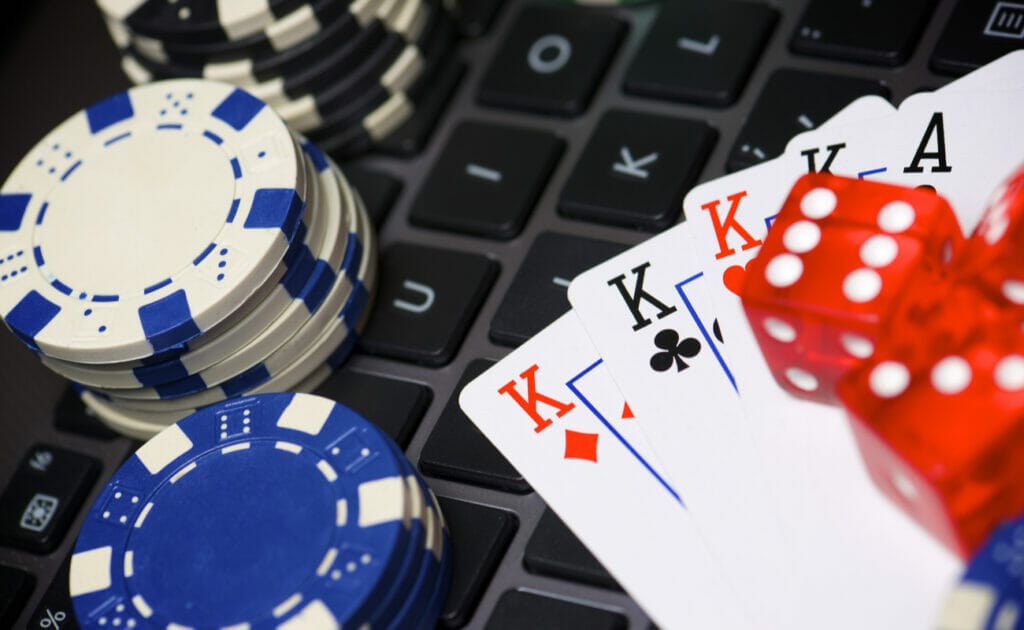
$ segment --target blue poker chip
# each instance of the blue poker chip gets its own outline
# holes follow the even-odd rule
[[[938,630],[1024,630],[1024,517],[1003,524],[993,532],[985,544],[970,561],[960,582],[947,597],[937,623]]]
[[[427,502],[426,513],[423,520],[425,530],[424,545],[420,551],[419,566],[411,591],[389,627],[396,628],[413,628],[422,622],[429,628],[433,627],[440,613],[441,604],[445,601],[450,583],[450,546],[447,540],[439,507],[433,499],[433,495],[421,480]]]
[[[442,530],[443,546],[442,555],[438,575],[432,586],[432,592],[425,608],[420,611],[418,626],[413,619],[409,627],[419,630],[430,630],[436,626],[438,619],[442,613],[449,594],[454,564],[453,554],[449,537],[446,530]]]
[[[88,512],[72,554],[69,591],[77,618],[82,628],[250,627],[357,627],[369,619],[399,571],[410,536],[409,503],[404,467],[386,437],[358,414],[325,398],[302,394],[268,394],[231,401],[202,410],[169,427],[145,444],[116,472]]]
[[[411,509],[411,528],[408,546],[404,549],[405,558],[396,576],[381,599],[378,609],[370,615],[369,624],[370,628],[383,628],[396,617],[396,612],[410,596],[419,568],[422,548],[425,541],[426,531],[424,520],[427,506],[423,482],[412,466],[396,444],[391,444],[395,455],[402,461]]]

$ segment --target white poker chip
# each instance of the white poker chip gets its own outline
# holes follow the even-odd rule
[[[287,263],[291,267],[255,307],[236,320],[229,329],[212,338],[202,337],[182,355],[149,365],[87,366],[44,360],[48,366],[70,379],[100,390],[132,388],[134,392],[123,392],[127,397],[139,399],[157,399],[175,392],[184,395],[221,383],[259,362],[286,340],[324,299],[352,238],[356,234],[358,217],[350,194],[340,189],[322,153],[305,139],[297,139],[307,154],[309,169],[320,182],[310,197],[322,201],[316,209],[306,242]]]
[[[136,87],[108,98],[72,116],[46,136],[22,160],[0,190],[0,252],[16,263],[0,282],[0,316],[23,342],[47,356],[87,364],[137,360],[172,349],[212,329],[237,309],[272,276],[289,247],[303,216],[305,185],[301,157],[285,124],[266,104],[239,88],[209,81],[183,79]]]
[[[189,376],[149,387],[113,390],[105,392],[129,400],[157,400],[185,396],[216,386],[249,370],[261,362],[268,373],[290,360],[283,348],[302,347],[315,331],[313,320],[321,309],[337,312],[353,292],[353,282],[344,274],[339,278],[336,270],[345,270],[344,256],[350,247],[361,247],[357,209],[348,190],[343,191],[335,175],[323,156],[319,155],[316,160],[329,203],[322,214],[326,221],[325,230],[326,236],[316,257],[307,253],[296,262],[296,267],[308,269],[308,273],[292,287],[283,286],[274,296],[285,303],[285,307],[274,320],[264,327],[245,345],[232,351],[219,353],[221,360],[201,370],[191,371],[188,355],[176,360],[178,366],[171,365],[172,370],[160,370],[164,373],[180,374],[184,370]],[[342,216],[342,195],[351,209]],[[147,374],[142,369],[133,372],[137,376]],[[354,259],[346,265],[357,264],[360,260]],[[342,225],[342,219],[348,219],[348,226]]]
[[[366,239],[349,245],[358,253],[337,275],[335,283],[329,294],[320,306],[295,334],[266,358],[230,379],[217,385],[192,394],[156,399],[135,400],[124,395],[131,390],[109,390],[101,393],[108,395],[121,407],[142,412],[179,411],[193,410],[244,393],[260,393],[266,391],[284,391],[301,381],[313,367],[325,362],[335,349],[354,343],[364,317],[368,312],[369,290],[366,283],[375,281],[375,248],[371,238],[360,228],[360,238]],[[269,382],[282,389],[260,389]]]
[[[338,287],[351,282],[353,288],[341,305],[329,297],[299,333],[264,361],[231,381],[196,394],[165,400],[127,400],[110,392],[100,393],[83,389],[82,397],[87,406],[113,427],[117,423],[128,426],[127,420],[134,422],[129,428],[135,434],[146,425],[151,425],[155,431],[184,417],[199,407],[238,395],[291,390],[298,386],[313,388],[320,382],[311,382],[309,378],[325,365],[336,369],[350,354],[370,314],[376,280],[376,246],[371,225],[361,200],[355,195],[355,202],[360,223],[359,234],[362,252],[358,268],[338,275],[347,279],[337,283],[332,293],[341,295]],[[332,172],[343,181],[342,172],[331,162]]]

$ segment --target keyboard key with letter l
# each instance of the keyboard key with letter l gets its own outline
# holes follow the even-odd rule
[[[627,93],[654,98],[714,106],[727,106],[737,99],[771,34],[778,19],[777,11],[765,5],[751,2],[727,0],[673,0],[663,3],[659,15],[627,72],[624,88]]]

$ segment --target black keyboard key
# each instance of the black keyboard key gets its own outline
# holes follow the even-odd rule
[[[99,463],[91,457],[45,445],[36,445],[27,452],[0,499],[0,544],[42,553],[50,551],[60,542],[89,492],[100,468]]]
[[[956,75],[965,74],[1010,52],[1024,48],[1024,3],[992,0],[959,0],[933,52],[930,63],[936,71]]]
[[[69,387],[65,391],[56,407],[54,414],[55,426],[61,430],[103,440],[110,440],[119,436],[98,420],[93,412],[84,406],[78,394]]]
[[[360,342],[361,348],[367,352],[401,360],[435,366],[444,365],[451,360],[498,273],[498,264],[481,255],[397,242],[385,249],[379,261],[379,275],[375,308]]]
[[[465,625],[469,620],[518,527],[518,520],[513,513],[441,496],[438,500],[449,530],[453,548],[453,571],[449,594],[440,619],[442,626],[453,628]]]
[[[621,20],[606,14],[562,7],[530,6],[520,12],[483,78],[477,97],[482,104],[546,114],[573,116],[585,110],[622,38],[627,26]]]
[[[624,88],[628,93],[655,98],[717,106],[729,105],[738,98],[778,19],[778,13],[767,5],[728,0],[674,0],[662,4],[661,12],[626,74]]]
[[[585,628],[589,630],[626,630],[628,621],[623,615],[611,611],[526,592],[516,591],[508,591],[502,595],[486,625],[487,630],[519,630],[526,628],[533,630],[562,630],[566,628]]]
[[[432,398],[432,393],[429,387],[421,384],[357,372],[346,368],[333,374],[314,392],[318,395],[332,399],[353,409],[380,428],[404,449],[409,443]]]
[[[569,529],[559,517],[548,508],[543,514],[526,547],[523,560],[525,567],[531,572],[585,583],[612,589],[621,590],[616,581],[577,537]]]
[[[410,212],[410,220],[413,224],[499,239],[510,239],[521,231],[563,150],[563,142],[548,132],[530,129],[473,122],[463,122],[455,129],[433,167]]]
[[[344,171],[347,181],[357,190],[365,205],[369,216],[375,227],[379,229],[402,188],[401,182],[387,174],[369,170],[360,166],[345,165]]]
[[[28,628],[39,628],[55,630],[76,630],[80,627],[74,616],[69,589],[69,574],[70,560],[66,560],[61,567],[29,619]],[[120,624],[108,626],[125,630],[128,626]],[[113,618],[107,621],[113,622]]]
[[[727,163],[727,170],[731,172],[757,164],[780,155],[791,137],[817,127],[852,101],[864,95],[876,95],[888,97],[890,91],[878,81],[814,73],[782,68],[771,75],[743,126],[731,150]]]
[[[474,360],[467,366],[423,448],[420,457],[420,467],[426,474],[517,493],[525,493],[531,490],[524,478],[508,461],[461,410],[458,401],[462,388],[495,362],[484,360]]]
[[[897,2],[875,2],[871,0],[811,0],[799,22],[790,43],[792,50],[801,54],[888,66],[900,65],[907,61],[934,7],[935,0],[901,0]]]
[[[679,217],[683,195],[697,178],[714,143],[717,133],[704,123],[678,118],[617,110],[612,110],[603,115],[561,194],[558,211],[569,217],[629,227],[637,227],[653,231],[670,226]]]
[[[490,325],[490,336],[493,341],[506,345],[516,346],[528,340],[571,308],[566,292],[569,282],[578,274],[624,251],[627,246],[612,242],[549,232],[537,236],[523,260]]]
[[[500,7],[504,4],[504,0],[462,0],[456,4],[455,15],[460,33],[466,37],[478,37],[484,34],[490,27]]]
[[[18,569],[0,565],[0,627],[13,628],[15,621],[25,606],[34,586],[34,579],[27,573]]]
[[[405,157],[409,157],[420,153],[428,141],[439,120],[446,110],[454,93],[466,71],[466,64],[456,60],[447,61],[435,78],[431,80],[430,88],[417,104],[415,112],[412,117],[379,143],[375,148],[383,153]]]

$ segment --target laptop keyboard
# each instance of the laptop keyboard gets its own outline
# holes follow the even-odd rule
[[[680,220],[681,199],[694,184],[777,156],[792,135],[817,126],[858,95],[877,94],[898,102],[916,90],[932,88],[1024,44],[1024,11],[1017,4],[984,0],[798,0],[769,2],[673,0],[599,9],[549,2],[461,0],[459,50],[418,104],[417,114],[371,154],[344,167],[379,229],[382,250],[375,310],[355,357],[317,390],[374,420],[407,451],[439,496],[455,548],[454,582],[440,625],[449,628],[649,628],[645,615],[520,475],[460,411],[457,400],[463,385],[570,308],[564,292],[571,277]],[[67,559],[86,505],[137,443],[114,435],[92,418],[59,379],[39,367],[35,358],[6,333],[0,336],[0,552],[0,627],[74,629],[67,586]],[[73,9],[52,0],[20,17],[22,29],[0,49],[0,76],[16,98],[32,99],[37,89],[46,115],[34,111],[32,101],[1,117],[6,128],[24,126],[3,155],[5,173],[34,141],[70,112],[112,90],[128,86],[92,3]],[[93,50],[87,64],[75,64],[50,47],[51,40]],[[553,79],[553,73],[567,66],[571,80]],[[46,71],[48,86],[40,88],[37,76]]]

